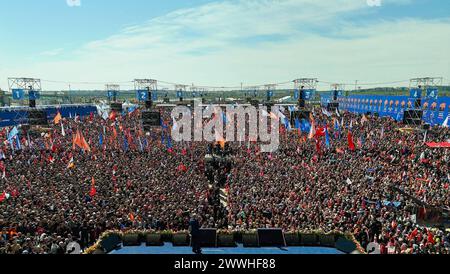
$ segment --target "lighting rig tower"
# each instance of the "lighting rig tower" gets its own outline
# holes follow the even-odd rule
[[[252,97],[256,99],[258,96],[258,92],[259,94],[260,87],[256,86],[249,86],[244,89],[245,91],[245,95],[248,101],[252,98]]]
[[[13,99],[19,100],[23,100],[25,90],[28,91],[29,107],[34,109],[36,106],[36,100],[39,99],[41,90],[41,80],[34,78],[8,78],[8,83],[9,89],[13,96]]]
[[[120,85],[114,84],[106,84],[105,87],[106,93],[107,91],[108,100],[111,102],[116,102],[117,100],[118,93],[120,92]]]
[[[29,105],[29,109],[25,116],[21,117],[17,116],[15,120],[19,121],[20,124],[27,124],[30,126],[43,126],[48,125],[47,114],[44,110],[40,110],[36,108],[36,100],[40,98],[41,86],[41,80],[33,78],[8,78],[8,86],[14,100],[23,100],[25,96],[25,90],[28,94]]]
[[[422,109],[422,102],[423,92],[427,92],[426,93],[425,97],[429,98],[438,99],[438,87],[442,86],[443,81],[443,77],[426,77],[422,78],[416,78],[410,79],[410,99],[413,99],[415,103],[414,108],[418,109]]]
[[[335,83],[336,84],[332,84],[331,87],[333,97],[333,101],[337,101],[339,96],[342,96],[345,89],[345,84],[341,84]]]
[[[274,95],[274,91],[276,90],[277,86],[276,84],[267,84],[269,85],[265,85],[266,97],[268,103],[269,103]]]
[[[138,99],[139,102],[145,102],[145,105],[147,109],[151,109],[153,105],[153,92],[156,93],[157,91],[157,80],[149,79],[135,79],[134,81],[134,85],[135,89]]]
[[[186,85],[175,85],[175,89],[177,97],[178,99],[179,97],[180,102],[182,102],[184,98],[184,96],[186,93],[188,86]]]
[[[414,78],[410,80],[410,87],[412,88],[416,88],[420,87],[425,89],[428,88],[433,87],[433,88],[437,87],[442,86],[443,81],[443,77],[425,77],[423,78]]]
[[[293,81],[294,82],[294,86],[295,92],[298,92],[298,106],[301,110],[306,108],[306,100],[308,100],[311,98],[307,98],[317,89],[318,79],[316,78],[300,78]]]
[[[406,111],[404,111],[404,123],[408,124],[419,125],[422,123],[423,113],[422,102],[422,98],[431,99],[437,99],[439,91],[438,88],[442,85],[443,81],[443,77],[424,77],[422,78],[416,78],[410,79],[410,91],[409,102],[414,102],[414,105]]]
[[[203,98],[206,92],[206,89],[204,88],[199,87],[192,85],[190,88],[190,90],[192,98],[199,98],[197,97]]]

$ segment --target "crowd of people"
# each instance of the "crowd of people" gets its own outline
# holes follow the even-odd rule
[[[123,115],[111,115],[107,120],[96,114],[84,117],[66,118],[50,123],[49,130],[38,135],[25,128],[18,136],[21,146],[7,141],[11,128],[1,130],[0,171],[3,175],[0,181],[0,254],[65,254],[67,244],[76,240],[84,250],[94,243],[105,230],[145,229],[182,231],[188,229],[191,214],[197,214],[203,227],[233,230],[246,230],[267,227],[282,228],[286,230],[313,230],[351,232],[365,248],[371,241],[380,244],[382,253],[409,254],[450,254],[450,232],[439,226],[429,227],[419,223],[417,214],[434,207],[445,211],[450,209],[450,153],[448,149],[430,148],[424,144],[424,131],[400,131],[401,123],[389,118],[365,117],[343,111],[327,115],[315,110],[314,117],[317,132],[315,136],[297,129],[289,130],[281,125],[280,148],[275,153],[261,153],[257,143],[247,141],[228,144],[232,152],[233,162],[232,169],[227,173],[225,185],[228,195],[226,209],[218,209],[213,197],[209,178],[206,173],[205,156],[208,152],[209,142],[173,142],[170,138],[170,109],[160,109],[164,127],[143,133],[139,110]],[[449,128],[435,127],[427,132],[427,141],[446,141],[450,139]],[[81,149],[76,143],[77,136],[85,140],[89,148]],[[326,123],[328,138],[322,135]],[[349,143],[354,141],[355,148],[349,148]]]

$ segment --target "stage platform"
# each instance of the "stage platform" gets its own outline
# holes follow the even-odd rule
[[[203,248],[203,254],[233,255],[246,254],[272,255],[277,254],[295,255],[314,254],[314,255],[321,254],[346,254],[334,248],[314,247],[297,247],[275,248],[270,247],[252,248],[244,248],[241,243],[238,247],[232,248]],[[170,243],[165,243],[164,246],[156,247],[147,247],[144,243],[140,246],[130,247],[123,247],[108,254],[117,254],[121,255],[126,254],[140,255],[145,254],[152,255],[161,254],[178,255],[193,254],[191,247],[175,247]]]

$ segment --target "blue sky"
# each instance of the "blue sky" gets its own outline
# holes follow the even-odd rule
[[[237,86],[242,82],[249,85],[280,82],[301,77],[317,77],[325,81],[351,83],[357,79],[363,82],[388,82],[424,76],[442,76],[450,80],[450,1],[434,0],[381,0],[381,6],[369,6],[367,0],[247,0],[214,1],[200,0],[80,0],[80,6],[70,7],[66,0],[2,0],[0,4],[1,15],[0,32],[0,88],[7,89],[7,77],[20,76],[72,82],[75,88],[101,88],[99,84],[86,85],[76,82],[122,82],[143,77],[188,84],[223,86]],[[43,83],[43,89],[66,89],[67,84]]]

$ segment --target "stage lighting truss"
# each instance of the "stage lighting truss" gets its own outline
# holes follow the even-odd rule
[[[107,94],[109,100],[111,100],[115,102],[119,92],[120,92],[120,85],[114,84],[106,84],[105,86],[105,90]]]
[[[443,86],[442,85],[443,81],[443,77],[426,77],[422,78],[414,78],[410,80],[410,88],[418,88],[419,86],[423,88],[424,89]]]
[[[192,85],[190,88],[190,90],[192,98],[203,97],[206,93],[206,89],[204,88],[199,87]]]
[[[330,89],[332,93],[333,98],[335,96],[334,92],[338,92],[337,97],[342,96],[344,96],[345,86],[345,84],[344,84],[335,83],[330,85]]]
[[[157,91],[157,84],[158,84],[157,80],[149,79],[135,79],[134,82],[135,91],[147,90],[148,91]]]
[[[177,97],[177,98],[181,98],[185,97],[188,86],[187,85],[183,85],[179,84],[180,85],[175,85],[175,89]]]
[[[269,85],[265,85],[266,96],[269,98],[270,98],[274,97],[274,93],[277,87],[277,85],[275,84],[267,84]]]
[[[139,96],[139,101],[151,100],[150,93],[157,93],[157,87],[158,83],[157,80],[151,79],[135,79],[134,81],[134,85],[135,91]],[[147,92],[142,92],[145,91]],[[144,95],[147,94],[149,95]]]
[[[40,79],[32,78],[8,78],[8,82],[9,90],[12,94],[14,90],[19,89],[30,92],[33,91],[37,93],[38,94],[42,91],[41,85],[41,81]]]
[[[422,109],[423,103],[422,99],[427,98],[438,99],[438,88],[442,86],[443,82],[443,77],[425,77],[421,78],[416,78],[410,79],[410,93],[408,101],[411,102],[411,108],[418,111],[416,116],[411,118],[416,119],[423,119],[419,113],[424,110]],[[430,90],[434,90],[435,94],[429,97],[428,91]],[[413,94],[415,89],[416,91],[420,91],[420,94]]]
[[[259,86],[249,86],[244,89],[245,95],[247,97],[258,97],[260,88]]]
[[[300,90],[301,88],[302,87],[307,90],[317,90],[318,80],[317,78],[300,78],[293,81],[294,83],[294,87],[296,90]]]

